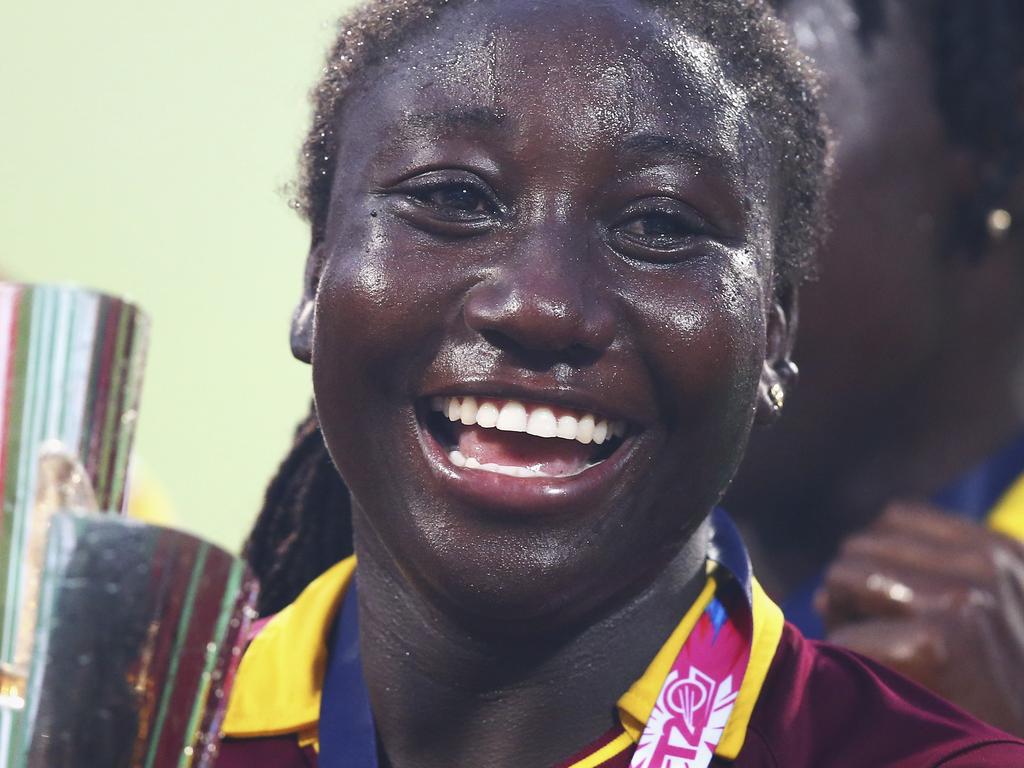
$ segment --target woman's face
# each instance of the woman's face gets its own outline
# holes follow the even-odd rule
[[[632,2],[505,0],[447,10],[418,38],[363,76],[339,121],[339,155],[325,237],[310,256],[316,281],[313,362],[317,409],[329,450],[352,492],[360,551],[386,552],[410,580],[451,611],[489,621],[571,621],[650,581],[675,555],[719,498],[736,467],[754,415],[755,394],[766,354],[766,316],[771,315],[772,161],[747,110],[744,90],[722,77],[717,52],[699,37],[681,32]]]

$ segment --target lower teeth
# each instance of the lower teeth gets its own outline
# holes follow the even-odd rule
[[[600,462],[591,462],[578,471],[564,475],[554,475],[538,470],[520,466],[509,466],[492,463],[482,464],[476,459],[472,457],[465,457],[459,450],[454,450],[449,453],[449,459],[454,466],[461,468],[475,469],[510,476],[524,478],[552,478],[576,475]]]

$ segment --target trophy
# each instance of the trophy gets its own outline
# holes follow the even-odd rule
[[[254,616],[255,586],[236,557],[188,534],[124,518],[127,469],[136,420],[149,327],[148,318],[135,306],[115,297],[74,287],[0,283],[0,716],[0,768],[205,768],[213,763],[229,679]]]
[[[59,513],[52,518],[40,592],[38,620],[24,707],[13,735],[11,768],[210,768],[215,760],[227,689],[254,614],[255,582],[246,576],[243,562],[220,549],[189,534],[108,515]]]

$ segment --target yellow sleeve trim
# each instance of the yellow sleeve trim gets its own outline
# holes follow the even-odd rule
[[[628,733],[624,733],[598,750],[579,761],[570,765],[569,768],[596,768],[612,758],[618,755],[633,745],[634,741]]]
[[[638,742],[674,662],[687,639],[715,593],[716,583],[714,577],[709,577],[702,592],[684,616],[643,674],[620,698],[617,704],[621,723],[633,742]]]
[[[755,578],[752,583],[753,609],[753,639],[750,659],[735,703],[715,754],[729,760],[735,760],[742,748],[752,714],[780,641],[784,625],[784,617],[782,611],[767,595]]]
[[[1010,487],[997,503],[988,518],[988,526],[992,529],[1011,537],[1024,541],[1024,475]]]
[[[223,726],[224,735],[237,738],[249,738],[302,732],[307,741],[318,725],[321,692],[328,654],[327,637],[355,568],[355,558],[351,557],[337,564],[313,581],[294,602],[274,617],[251,643],[243,656],[235,677]]]

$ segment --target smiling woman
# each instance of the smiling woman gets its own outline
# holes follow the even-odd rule
[[[418,593],[458,611],[460,621],[532,633],[562,629],[644,587],[673,560],[686,583],[703,562],[703,541],[693,536],[736,468],[751,420],[758,382],[777,383],[775,363],[787,354],[787,306],[775,296],[774,206],[778,196],[771,125],[756,116],[753,89],[726,75],[718,49],[738,44],[730,32],[714,45],[689,29],[699,15],[713,32],[724,14],[693,7],[694,17],[671,21],[635,2],[589,6],[585,25],[575,3],[465,5],[446,9],[432,35],[410,33],[409,49],[357,74],[349,95],[328,111],[336,115],[329,205],[317,224],[306,297],[313,321],[296,331],[298,354],[312,360],[318,415],[329,452],[352,494],[354,522],[364,549],[380,547],[379,557],[363,557],[362,580],[374,566],[402,562]],[[525,454],[519,468],[536,467],[564,441],[509,439],[505,430],[472,429],[455,436],[429,427],[431,398],[491,397],[484,407],[506,422],[527,403],[623,421],[627,435],[614,453],[584,472],[519,478],[483,468],[514,449]],[[618,565],[624,576],[609,582],[606,569]],[[460,468],[450,458],[456,446],[467,460]]]
[[[910,753],[928,765],[976,765],[1011,754],[1002,737],[886,671],[843,651],[807,645],[753,581],[744,549],[727,518],[712,511],[736,470],[753,422],[778,418],[789,382],[797,284],[807,271],[817,233],[827,145],[812,80],[768,9],[756,0],[479,0],[371,3],[344,24],[319,86],[304,168],[305,208],[313,233],[304,289],[292,330],[292,351],[312,367],[317,412],[273,483],[248,551],[264,582],[267,622],[242,659],[226,720],[222,765],[566,766],[893,766]],[[867,738],[883,721],[905,741],[893,744]],[[853,706],[860,725],[835,734]]]
[[[442,248],[405,248],[390,262],[404,278],[412,268],[449,278],[452,254],[482,245],[475,235],[490,233],[488,245],[499,253],[518,232],[538,221],[524,218],[524,206],[560,205],[570,199],[558,189],[523,184],[510,173],[539,164],[541,151],[564,155],[563,169],[551,164],[548,174],[556,177],[572,159],[551,138],[580,153],[585,130],[615,138],[614,156],[605,151],[601,166],[592,166],[591,188],[616,181],[617,200],[608,194],[577,200],[574,217],[594,215],[583,207],[602,202],[600,239],[621,256],[611,266],[637,266],[635,299],[651,315],[670,320],[674,307],[645,303],[660,271],[699,268],[698,254],[729,247],[741,259],[752,259],[754,235],[743,230],[757,226],[760,252],[772,254],[758,267],[776,289],[757,298],[771,306],[755,312],[758,324],[769,315],[775,351],[760,392],[762,411],[772,418],[775,410],[767,396],[774,383],[784,387],[790,374],[785,318],[791,291],[807,272],[817,234],[825,141],[809,80],[778,30],[745,4],[651,2],[623,4],[633,12],[622,32],[629,35],[646,12],[646,33],[662,35],[661,43],[645,52],[637,43],[625,59],[602,44],[602,33],[570,19],[576,35],[572,44],[551,31],[548,47],[560,60],[534,72],[534,95],[548,93],[546,109],[557,109],[567,127],[562,137],[538,137],[526,148],[527,128],[513,116],[526,106],[499,99],[499,90],[521,74],[525,58],[513,59],[519,44],[475,26],[481,8],[473,2],[452,21],[464,27],[464,40],[430,39],[439,14],[452,18],[451,3],[372,2],[345,21],[314,96],[315,112],[304,153],[302,207],[311,224],[313,244],[304,299],[296,316],[292,347],[308,362],[315,296],[329,243],[325,234],[330,208],[344,205],[331,188],[363,161],[392,162],[397,167],[373,180],[359,217],[348,217],[381,245],[387,222],[404,222],[420,232],[453,239]],[[315,417],[299,430],[296,449],[273,484],[247,550],[251,564],[264,580],[263,611],[271,614],[290,602],[313,577],[351,551],[351,530],[343,513],[349,496],[324,452]],[[611,366],[589,366],[595,352],[573,338],[563,351],[556,335],[579,321],[571,315],[548,323],[542,313],[573,311],[550,300],[565,285],[606,325],[617,322],[606,301],[595,303],[588,282],[594,282],[579,234],[549,218],[515,248],[551,251],[555,264],[571,256],[571,270],[542,271],[541,315],[519,312],[514,322],[539,324],[548,357],[540,362],[557,374],[565,359],[597,374]],[[583,73],[593,65],[590,87],[599,104],[554,91],[548,84],[564,68]],[[401,297],[385,296],[388,275],[366,250],[359,277],[377,290],[383,305]],[[537,290],[536,272],[523,271],[522,257],[492,262],[491,272],[514,272],[525,281],[514,302]],[[657,88],[658,69],[688,71],[707,93],[688,96],[686,83]],[[720,56],[714,47],[694,34],[675,34],[674,28],[701,23],[726,53],[753,44],[753,55]],[[771,191],[778,220],[767,221],[767,172],[777,164],[784,182]],[[480,305],[481,292],[505,290],[509,280],[489,280],[477,289],[471,309]],[[738,156],[741,145],[759,158],[762,178]],[[544,26],[555,4],[542,4],[531,22]],[[476,342],[486,349],[501,335],[484,328]],[[484,143],[498,144],[513,163],[485,151]],[[378,143],[377,153],[344,141]],[[658,115],[640,118],[644,99]],[[742,116],[749,107],[758,110],[756,123]],[[670,277],[661,276],[661,289],[671,292]],[[699,314],[673,313],[687,323]],[[606,410],[614,392],[600,397]]]

